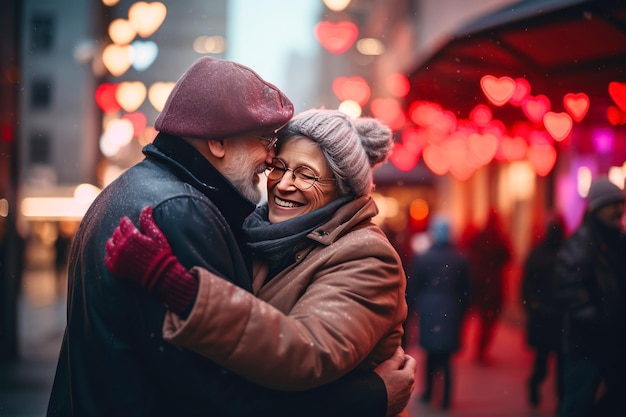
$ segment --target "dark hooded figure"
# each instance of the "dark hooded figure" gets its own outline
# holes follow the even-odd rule
[[[558,253],[555,269],[556,296],[564,315],[562,327],[564,364],[563,375],[563,396],[560,403],[559,417],[626,416],[626,240],[623,233],[624,191],[603,176],[592,182],[587,199],[587,207],[582,223],[564,243]],[[602,382],[604,388],[599,398],[598,391]]]

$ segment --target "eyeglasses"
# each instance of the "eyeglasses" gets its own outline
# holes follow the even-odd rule
[[[281,180],[287,171],[292,171],[292,180],[296,188],[302,191],[310,189],[316,182],[324,182],[335,181],[335,178],[327,179],[321,178],[310,168],[306,166],[301,166],[294,169],[288,168],[285,162],[279,158],[273,158],[271,163],[265,171],[267,178],[274,181]]]
[[[269,152],[274,148],[279,138],[275,136],[271,137],[267,137],[256,135],[251,135],[254,137],[267,143],[265,147],[266,151]]]

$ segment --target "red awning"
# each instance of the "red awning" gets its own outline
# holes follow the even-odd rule
[[[533,1],[520,2],[476,21],[459,31],[438,51],[410,74],[411,92],[407,98],[407,107],[415,100],[433,101],[457,113],[457,117],[465,117],[476,104],[488,102],[480,87],[480,80],[484,75],[521,77],[530,82],[532,95],[543,94],[551,98],[555,111],[562,111],[562,99],[565,94],[583,92],[589,95],[592,105],[585,121],[606,120],[606,109],[612,102],[608,92],[608,82],[613,81],[626,82],[626,5],[620,1]],[[494,111],[494,116],[505,122],[519,118],[519,108],[504,106]]]

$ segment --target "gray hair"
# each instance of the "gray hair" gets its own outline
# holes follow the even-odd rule
[[[376,119],[364,117],[353,119],[338,110],[310,109],[297,115],[292,119],[278,132],[279,141],[278,146],[294,137],[303,136],[313,140],[320,148],[337,182],[337,190],[341,196],[358,196],[369,194],[373,187],[373,170],[388,159],[393,145],[393,141],[391,129]]]

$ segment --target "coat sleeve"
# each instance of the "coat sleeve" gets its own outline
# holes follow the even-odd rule
[[[173,344],[193,350],[258,384],[275,389],[299,391],[313,388],[334,380],[354,369],[367,358],[373,360],[369,367],[391,356],[400,343],[402,332],[401,324],[406,319],[405,279],[399,259],[391,246],[377,237],[354,240],[353,247],[346,246],[337,254],[330,256],[322,270],[318,270],[303,294],[288,315],[204,269],[196,268],[192,270],[199,277],[200,286],[196,303],[187,320],[183,321],[172,313],[168,313],[164,325],[164,338]],[[354,253],[363,254],[357,259],[352,259]],[[372,351],[379,352],[380,357],[371,356]]]

